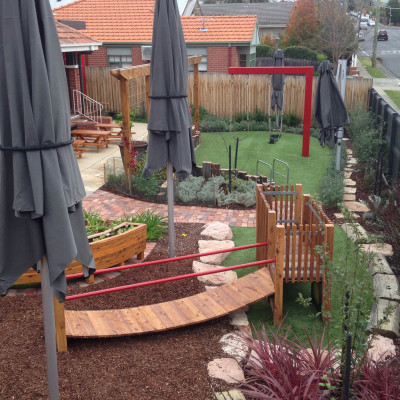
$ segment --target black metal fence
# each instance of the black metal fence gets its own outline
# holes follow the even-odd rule
[[[382,128],[382,136],[388,145],[388,150],[385,159],[383,160],[385,168],[388,172],[388,179],[393,185],[397,185],[399,183],[400,163],[400,116],[379,94],[373,87],[370,91],[369,108],[375,114]]]

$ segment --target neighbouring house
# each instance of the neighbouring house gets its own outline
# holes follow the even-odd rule
[[[151,49],[154,0],[115,0],[111,2],[106,2],[95,0],[78,0],[63,7],[54,9],[55,18],[67,24],[82,24],[85,28],[81,31],[103,43],[99,49],[86,57],[86,66],[121,68],[142,64],[150,61]],[[183,29],[189,55],[202,55],[203,59],[199,67],[200,71],[217,72],[228,72],[229,66],[255,66],[256,52],[256,47],[260,42],[257,16],[253,15],[229,16],[192,16],[181,16]],[[186,7],[182,1],[181,13],[191,9],[192,15],[198,2],[186,1]]]
[[[58,21],[56,21],[56,26],[58,34],[65,65],[70,98],[71,110],[73,113],[74,105],[74,97],[76,97],[74,90],[86,93],[85,80],[85,57],[90,54],[98,50],[101,45],[101,43],[81,31],[77,30]]]
[[[270,2],[266,3],[231,3],[209,4],[201,4],[201,10],[203,15],[212,16],[219,16],[224,15],[228,16],[237,15],[257,15],[260,34],[261,38],[265,36],[271,37],[273,39],[279,39],[279,35],[283,34],[290,17],[290,13],[294,6],[294,2]]]

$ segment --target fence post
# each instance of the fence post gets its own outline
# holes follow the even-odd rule
[[[302,220],[304,225],[309,224],[307,225],[311,225],[310,216],[310,212],[311,212],[309,208],[306,204],[308,202],[310,202],[310,197],[312,197],[308,194],[304,194],[303,197],[303,213]]]
[[[294,219],[298,221],[297,223],[298,225],[302,224],[302,201],[303,197],[302,184],[296,184],[295,187],[295,191],[299,192],[299,193],[295,195],[295,209],[294,214],[295,212]]]
[[[275,290],[273,310],[274,325],[278,325],[282,322],[283,304],[283,272],[284,250],[285,242],[284,237],[285,233],[285,229],[283,225],[279,225],[276,227],[277,235],[277,239],[275,255],[276,259],[275,264],[275,273],[273,278],[274,282]]]

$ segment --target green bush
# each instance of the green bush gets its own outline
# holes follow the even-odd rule
[[[344,189],[344,178],[343,174],[335,169],[335,156],[327,169],[327,173],[322,179],[320,185],[321,203],[327,208],[334,208],[338,206],[343,201]]]
[[[220,190],[217,195],[217,202],[219,206],[224,205],[237,204],[241,204],[246,207],[250,207],[256,205],[256,182],[252,181],[245,181],[240,179],[234,178],[232,181],[232,193],[225,193],[224,191]]]
[[[200,123],[200,131],[205,132],[224,132],[229,131],[229,119],[224,117],[219,117],[211,115],[208,114]]]
[[[159,181],[155,178],[154,174],[150,179],[148,179],[140,175],[137,175],[132,177],[132,187],[134,191],[135,192],[144,196],[148,197],[152,197],[157,196],[160,190],[160,186]]]
[[[267,45],[257,45],[256,50],[256,57],[273,57],[273,56],[275,52],[275,48],[271,46]]]
[[[207,111],[203,106],[199,105],[199,121],[202,121],[208,113]],[[192,111],[191,115],[194,122],[195,115],[195,111],[194,104],[190,104],[190,107]]]
[[[317,55],[317,61],[321,63],[327,59],[327,56],[325,54],[319,53]]]
[[[177,190],[178,199],[185,204],[193,201],[197,199],[198,194],[204,182],[204,177],[195,177],[191,175],[183,181],[179,183]]]
[[[297,115],[298,114],[290,113],[284,113],[282,119],[283,117],[283,123],[285,126],[292,127],[298,127],[302,122],[302,118]]]
[[[292,46],[285,49],[284,48],[284,53],[285,57],[297,59],[318,60],[318,53],[305,47],[296,46]]]
[[[346,126],[345,130],[348,135],[352,139],[359,135],[364,131],[374,129],[376,128],[376,121],[372,113],[365,109],[360,103],[349,109],[350,124]]]
[[[199,202],[209,205],[215,205],[216,197],[219,191],[220,187],[224,184],[225,184],[225,180],[223,176],[215,176],[217,177],[213,177],[206,182],[201,189],[198,194],[198,198]]]
[[[168,226],[166,217],[164,217],[157,215],[152,211],[147,210],[147,211],[140,214],[136,213],[132,216],[125,216],[118,222],[120,223],[125,221],[129,222],[138,223],[143,223],[147,225],[147,240],[149,241],[158,239],[164,236]]]
[[[118,187],[124,184],[125,182],[125,173],[123,173],[118,175],[116,174],[109,174],[107,177],[106,185],[109,186],[116,186]]]

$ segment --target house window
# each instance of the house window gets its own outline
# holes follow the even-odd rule
[[[247,55],[245,54],[240,54],[239,57],[239,66],[242,67],[246,67],[247,65]]]
[[[131,67],[132,65],[132,53],[131,48],[107,48],[108,65],[110,69],[119,68],[124,68]]]

